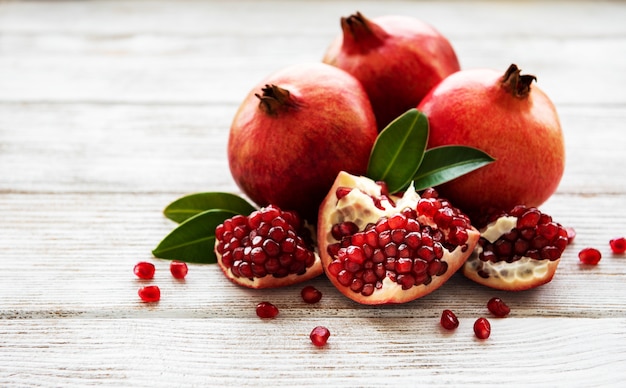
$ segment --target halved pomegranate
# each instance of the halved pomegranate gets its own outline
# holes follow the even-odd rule
[[[276,206],[271,205],[253,212],[249,216],[237,215],[217,226],[215,231],[216,241],[215,250],[218,264],[227,278],[237,284],[251,288],[274,288],[303,282],[319,275],[323,272],[319,256],[314,249],[314,230],[311,230],[298,214],[292,211],[284,211]]]
[[[500,212],[487,217],[484,228],[479,226],[481,233],[481,237],[473,255],[467,261],[463,267],[463,275],[476,282],[497,289],[511,291],[518,291],[533,288],[551,281],[559,263],[561,255],[568,244],[568,232],[563,226],[553,221],[551,216],[543,213],[536,208],[519,205],[508,212]]]
[[[318,247],[325,273],[336,288],[349,298],[363,304],[380,304],[403,303],[419,298],[437,289],[461,267],[476,246],[479,236],[478,231],[472,227],[468,218],[446,200],[439,198],[434,190],[429,189],[421,196],[411,187],[401,196],[390,195],[383,183],[378,183],[366,177],[356,176],[341,171],[321,206],[318,221]]]

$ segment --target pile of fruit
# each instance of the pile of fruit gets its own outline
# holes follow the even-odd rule
[[[199,193],[181,198],[165,208],[165,215],[180,224],[152,251],[156,257],[189,262],[217,263],[227,278],[239,285],[254,288],[278,287],[294,284],[324,274],[341,293],[360,304],[405,303],[437,290],[459,269],[467,278],[494,289],[518,291],[550,282],[573,232],[537,209],[555,192],[565,169],[565,147],[559,119],[552,101],[535,85],[536,77],[523,74],[515,64],[502,71],[486,69],[461,69],[456,55],[448,40],[428,24],[410,17],[388,16],[369,19],[358,13],[341,19],[342,33],[331,43],[321,62],[290,66],[272,74],[253,87],[232,119],[228,144],[228,163],[235,182],[250,201],[229,193]],[[441,325],[452,328],[457,317],[444,312]],[[279,312],[265,305],[256,310],[260,316],[274,316]],[[329,334],[319,328],[314,341],[324,344]],[[318,301],[316,290],[303,291],[303,299]]]

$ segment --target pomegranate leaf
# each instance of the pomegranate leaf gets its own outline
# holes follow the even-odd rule
[[[416,191],[439,185],[493,162],[495,159],[486,153],[476,148],[466,146],[454,145],[431,148],[425,151],[422,161],[413,179]]]
[[[222,209],[234,212],[238,214],[242,214],[247,215],[254,211],[255,207],[238,195],[222,192],[205,192],[192,194],[182,197],[169,204],[164,211],[164,215],[168,218],[179,223],[184,221],[193,216],[205,211],[213,209]]]
[[[376,181],[385,181],[390,193],[394,193],[408,186],[415,175],[421,163],[428,140],[428,121],[425,115],[416,109],[410,109],[390,123],[378,136],[371,153],[367,170],[367,176]]]
[[[189,218],[181,223],[164,238],[152,252],[155,257],[165,259],[207,264],[216,263],[216,257],[214,252],[215,238],[215,230],[217,226],[225,220],[237,214],[233,211],[217,209],[212,209],[197,214]]]

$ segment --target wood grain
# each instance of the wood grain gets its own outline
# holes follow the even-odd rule
[[[626,180],[625,165],[626,75],[626,5],[621,2],[536,2],[176,1],[0,2],[0,320],[0,386],[311,386],[467,385],[544,386],[619,386],[625,380],[626,342],[626,256],[610,254],[608,239],[626,234]],[[358,10],[372,16],[393,13],[413,15],[431,23],[450,39],[465,68],[480,67],[506,68],[512,62],[538,77],[538,85],[552,97],[559,111],[567,144],[567,168],[557,193],[542,207],[558,221],[577,230],[577,239],[567,248],[553,282],[523,293],[497,292],[513,310],[508,318],[491,320],[494,334],[486,341],[475,340],[471,326],[476,318],[488,315],[486,301],[497,293],[456,275],[438,291],[408,304],[376,307],[361,306],[345,298],[322,276],[310,282],[325,294],[319,305],[307,305],[299,298],[300,285],[274,290],[247,290],[230,283],[214,265],[192,265],[185,281],[172,279],[166,261],[153,258],[150,251],[175,225],[161,214],[166,204],[185,194],[202,191],[239,191],[230,176],[225,154],[229,123],[243,97],[260,78],[289,64],[319,60],[331,39],[339,32],[339,19]],[[333,332],[326,349],[314,349],[307,337],[311,329],[321,323]],[[597,267],[580,266],[576,252],[587,246],[599,247],[604,257]],[[280,307],[279,318],[265,322],[254,315],[254,305],[266,299]],[[455,332],[443,332],[437,324],[442,309],[454,309],[462,323]],[[154,281],[136,280],[131,269],[140,260],[152,261],[158,269]],[[140,303],[136,289],[145,284],[159,284],[162,300],[155,304]]]

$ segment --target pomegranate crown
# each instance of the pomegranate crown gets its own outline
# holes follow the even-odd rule
[[[281,109],[290,108],[294,108],[298,106],[296,101],[289,91],[274,84],[266,84],[261,90],[263,94],[255,93],[255,96],[260,100],[259,107],[262,111],[269,115],[276,115]]]
[[[526,98],[530,92],[532,82],[537,80],[536,76],[532,75],[521,75],[521,70],[515,64],[511,64],[501,79],[501,84],[509,93],[518,98]]]

